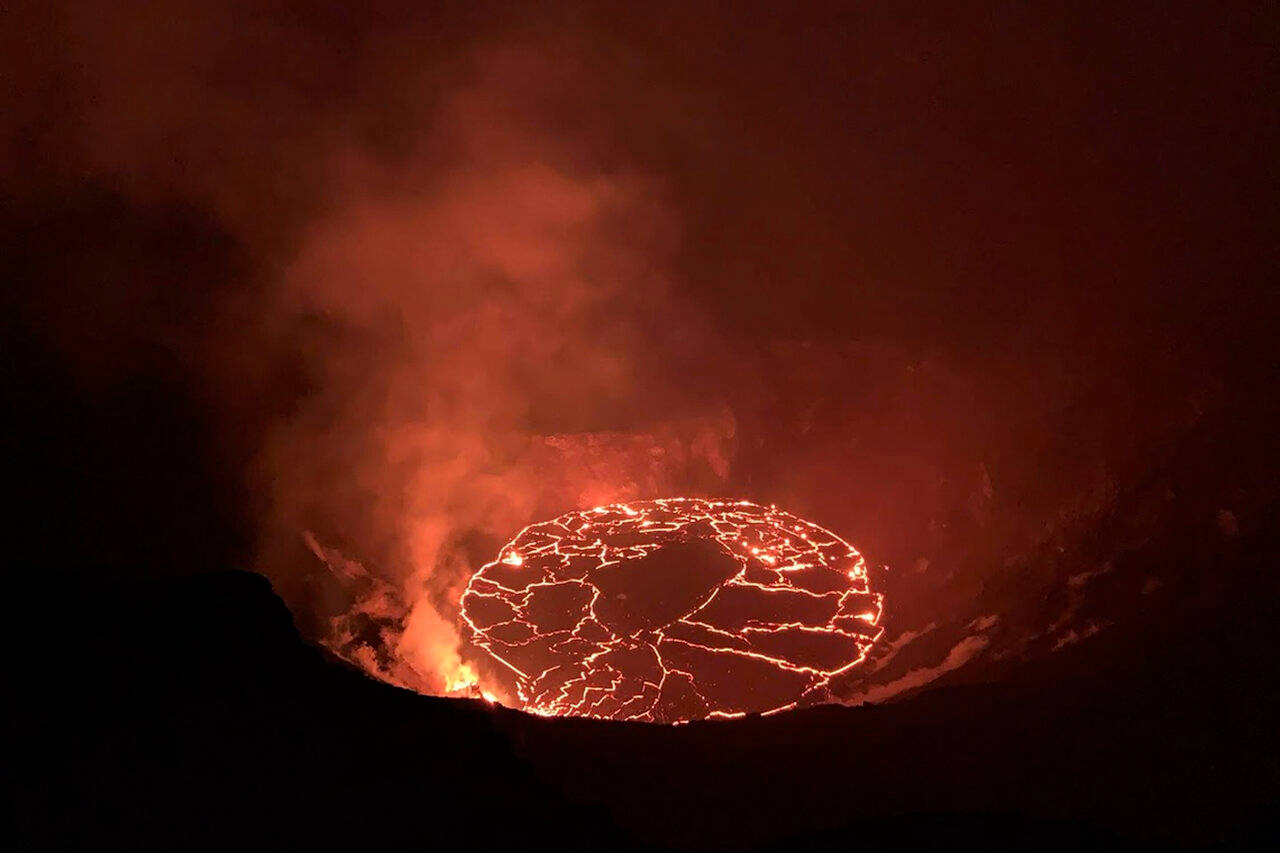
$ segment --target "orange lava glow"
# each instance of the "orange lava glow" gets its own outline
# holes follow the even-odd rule
[[[478,675],[470,665],[465,663],[459,663],[453,671],[445,675],[445,693],[451,695],[459,695],[482,699],[487,702],[492,703],[496,702],[496,696],[490,692],[480,687]]]
[[[461,619],[471,642],[511,672],[522,708],[530,713],[677,723],[706,718],[777,712],[823,698],[831,678],[860,664],[881,634],[882,596],[870,588],[866,563],[856,549],[830,531],[777,509],[748,502],[676,498],[610,505],[571,513],[525,528],[472,577],[461,599]],[[470,672],[467,685],[479,684]]]

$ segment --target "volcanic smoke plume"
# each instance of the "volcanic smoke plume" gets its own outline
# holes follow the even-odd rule
[[[348,587],[311,606],[331,618],[325,643],[380,677],[435,694],[474,682],[474,669],[458,657],[457,600],[470,574],[503,538],[541,515],[688,489],[712,490],[727,477],[734,418],[720,402],[701,402],[665,379],[682,361],[697,360],[705,374],[715,369],[714,339],[671,287],[666,267],[677,229],[657,183],[633,172],[579,167],[578,141],[544,124],[529,102],[555,90],[566,70],[513,47],[478,53],[472,83],[450,91],[441,99],[432,146],[452,150],[442,162],[425,152],[418,165],[387,172],[353,155],[339,158],[333,211],[311,225],[276,294],[279,314],[306,346],[313,390],[278,432],[265,459],[276,516],[266,564],[296,587],[296,555],[285,546],[309,530],[310,544]]]
[[[572,513],[526,528],[472,578],[462,599],[463,617],[475,643],[515,673],[520,702],[534,713],[670,722],[783,710],[820,697],[830,678],[859,664],[880,634],[881,596],[870,589],[865,561],[856,550],[830,531],[777,509],[751,503],[678,498],[618,504]]]

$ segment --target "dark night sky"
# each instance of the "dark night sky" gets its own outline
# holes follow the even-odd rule
[[[1275,14],[1266,4],[1070,3],[656,4],[491,4],[125,3],[18,4],[3,29],[3,211],[7,398],[21,522],[15,549],[45,579],[142,577],[241,567],[266,571],[305,623],[315,602],[297,532],[311,528],[448,613],[460,579],[522,525],[597,500],[691,492],[772,501],[842,532],[888,572],[888,640],[943,623],[952,631],[916,663],[928,669],[960,646],[973,622],[997,609],[1015,613],[1008,643],[1084,628],[1069,580],[1097,566],[1044,564],[1043,549],[1144,495],[1194,433],[1247,419],[1263,437],[1275,390]],[[1247,528],[1269,525],[1274,476],[1265,462],[1195,518],[1213,536],[1223,509]],[[1030,566],[1035,580],[1010,580],[1011,567]]]

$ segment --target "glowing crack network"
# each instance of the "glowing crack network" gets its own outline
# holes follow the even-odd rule
[[[472,643],[511,671],[522,707],[533,713],[676,723],[705,718],[777,712],[823,698],[831,678],[860,664],[879,637],[883,598],[870,588],[866,563],[857,550],[832,532],[780,510],[743,501],[672,498],[596,507],[528,526],[472,577],[461,600],[461,619]]]

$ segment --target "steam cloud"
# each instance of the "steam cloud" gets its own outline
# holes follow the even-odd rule
[[[653,369],[673,345],[648,321],[658,316],[669,330],[681,322],[665,264],[677,233],[657,187],[640,175],[563,169],[564,138],[524,120],[515,99],[556,81],[539,59],[508,49],[476,57],[477,80],[445,95],[432,133],[451,140],[454,157],[434,168],[385,171],[354,154],[334,178],[330,196],[341,201],[307,229],[275,295],[283,317],[319,319],[325,327],[308,356],[317,376],[315,391],[278,432],[267,456],[280,535],[326,523],[398,587],[407,608],[404,636],[388,639],[434,690],[459,667],[452,627],[459,588],[482,557],[463,548],[466,536],[506,537],[544,512],[670,492],[727,477],[733,419],[725,412],[673,401]],[[638,396],[659,403],[657,416],[619,417]]]
[[[162,8],[80,2],[61,9],[44,46],[64,62],[80,148],[66,157],[64,181],[93,176],[139,204],[195,203],[208,210],[243,253],[245,286],[172,333],[198,338],[199,361],[224,430],[233,435],[255,395],[280,395],[278,373],[290,373],[289,407],[275,416],[252,466],[260,539],[256,561],[304,618],[359,617],[382,624],[388,642],[418,670],[418,685],[435,691],[458,665],[453,610],[461,585],[492,547],[544,512],[687,489],[714,491],[729,473],[735,421],[724,401],[694,397],[667,380],[674,366],[694,359],[711,372],[708,331],[672,283],[669,260],[681,233],[661,182],[600,156],[588,130],[566,128],[557,113],[567,98],[592,97],[589,60],[575,41],[489,32],[468,20],[413,19],[404,29],[371,28],[346,35],[354,57],[325,39],[325,21],[296,22],[283,6],[189,3]],[[298,548],[304,530],[313,551],[341,570],[357,601],[307,579],[322,568]],[[17,102],[15,111],[44,109],[33,100]],[[30,40],[39,51],[42,34],[33,21]],[[6,175],[21,191],[23,175]]]

